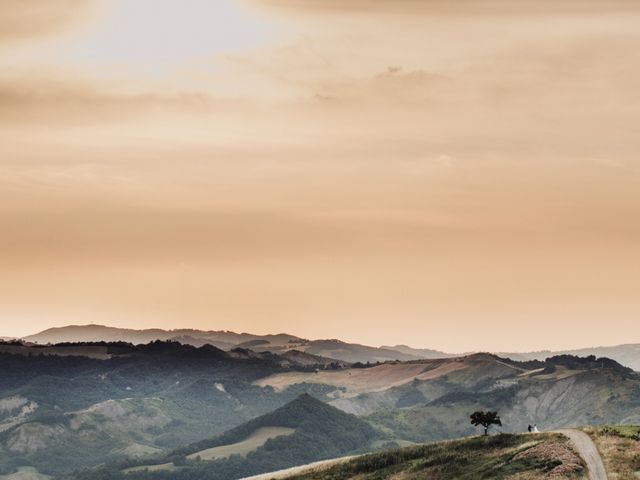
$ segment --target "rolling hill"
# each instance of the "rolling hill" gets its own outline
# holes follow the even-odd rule
[[[152,329],[139,330],[110,327],[99,325],[73,325],[64,327],[52,328],[24,337],[24,341],[42,345],[69,342],[127,342],[135,344],[143,344],[158,340],[169,340],[199,347],[209,344],[224,350],[236,348],[250,349],[255,352],[268,352],[281,354],[293,350],[349,363],[371,363],[397,360],[406,361],[421,359],[437,359],[458,357],[463,355],[424,348],[413,348],[406,345],[384,346],[376,347],[345,342],[336,339],[310,340],[288,334],[260,335],[227,331],[206,331],[191,329],[178,329],[174,330]],[[558,351],[518,352],[498,352],[497,355],[519,361],[539,360],[543,362],[546,358],[563,355],[607,357],[640,372],[640,343],[605,347],[596,347]]]
[[[125,466],[121,465],[101,468],[97,471],[88,471],[70,477],[80,479],[150,479],[170,473],[172,479],[206,478],[212,480],[229,480],[297,465],[333,457],[370,450],[378,434],[367,422],[328,405],[304,393],[294,400],[270,413],[258,417],[216,437],[198,442],[157,458],[152,463],[136,462]]]
[[[503,421],[502,432],[523,432],[528,423],[536,423],[544,430],[582,425],[627,424],[640,423],[640,375],[608,358],[560,356],[541,361],[519,362],[489,354],[475,354],[462,357],[350,366],[335,362],[308,364],[318,358],[308,353],[281,355],[244,349],[225,351],[209,345],[196,347],[175,342],[157,342],[135,346],[123,343],[90,343],[43,346],[28,346],[12,343],[0,347],[0,474],[13,474],[18,469],[31,468],[42,474],[60,476],[75,470],[123,462],[133,467],[137,458],[142,466],[152,458],[161,458],[208,439],[219,439],[220,435],[275,410],[306,393],[347,414],[353,414],[382,434],[381,442],[422,442],[454,438],[474,434],[467,415],[477,409],[499,410]],[[181,452],[185,459],[197,452],[217,458],[230,448],[244,454],[257,445],[265,449],[300,436],[299,431],[277,430],[298,428],[281,424],[266,424],[220,443],[208,440],[195,450]],[[296,463],[307,461],[306,453],[288,449]],[[295,362],[288,355],[305,360]]]
[[[317,384],[333,390],[327,392],[331,404],[344,410],[364,417],[399,439],[418,442],[469,435],[466,412],[482,409],[500,409],[505,431],[512,432],[524,431],[528,423],[537,423],[547,429],[578,425],[613,423],[638,423],[640,419],[640,376],[610,359],[582,358],[567,356],[552,357],[544,362],[516,362],[488,354],[474,354],[467,357],[384,364],[364,369],[350,369],[317,372],[281,372],[256,380],[255,384],[263,387],[270,386],[281,392],[300,384]]]
[[[126,342],[134,344],[144,344],[158,340],[164,341],[171,340],[183,340],[179,343],[190,344],[192,340],[195,346],[201,346],[205,344],[209,344],[222,349],[230,349],[254,341],[265,341],[273,345],[285,345],[291,342],[297,342],[302,339],[286,334],[264,335],[256,335],[245,333],[238,333],[227,331],[205,331],[190,329],[165,330],[156,328],[139,330],[112,327],[90,324],[92,325],[73,325],[48,329],[38,333],[24,337],[23,341],[41,344],[53,344],[71,342]]]
[[[221,432],[282,405],[296,397],[300,392],[294,390],[278,393],[253,386],[252,381],[271,373],[288,370],[275,356],[240,358],[211,346],[197,348],[170,342],[156,342],[136,347],[124,344],[84,345],[78,348],[103,348],[107,358],[101,359],[79,356],[40,355],[34,347],[34,354],[0,353],[0,474],[22,465],[34,466],[44,473],[57,475],[71,469],[96,465],[105,461],[157,454]]]
[[[64,326],[53,328],[23,338],[24,341],[41,345],[74,342],[126,342],[136,344],[143,344],[158,340],[165,341],[176,341],[198,347],[209,344],[225,350],[236,348],[250,349],[255,352],[268,352],[281,354],[294,350],[345,362],[380,362],[392,360],[414,360],[422,357],[388,349],[349,343],[334,339],[330,340],[307,340],[289,334],[259,335],[226,331],[205,331],[189,329],[168,330],[156,329],[138,330],[109,327],[98,325]]]
[[[416,480],[425,478],[452,479],[525,479],[530,480],[555,478],[586,479],[632,479],[640,476],[640,426],[613,426],[591,427],[539,434],[502,435],[491,437],[476,437],[385,451],[347,459],[336,459],[251,477],[245,480],[376,480],[384,478],[408,480]]]
[[[546,351],[518,353],[498,353],[498,355],[521,361],[536,360],[544,360],[545,358],[562,355],[570,355],[584,357],[588,356],[605,357],[610,358],[636,371],[640,371],[640,344],[624,344],[622,345],[603,347],[595,347],[558,351]]]

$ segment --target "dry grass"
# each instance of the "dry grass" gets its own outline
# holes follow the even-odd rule
[[[402,385],[417,379],[422,380],[431,380],[468,367],[464,362],[448,361],[444,362],[440,361],[428,362],[384,364],[368,368],[322,371],[317,373],[307,372],[291,372],[269,376],[256,382],[260,386],[271,386],[277,390],[282,390],[293,384],[302,383],[318,383],[332,385],[346,390],[346,396],[354,396],[361,393],[385,390],[392,387]]]
[[[504,480],[540,480],[546,478],[550,478],[548,479],[554,478],[556,479],[564,477],[556,475],[552,477],[550,474],[542,474],[538,472],[534,472],[528,471],[530,472],[523,472],[509,476]]]
[[[536,375],[535,378],[539,380],[559,380],[571,377],[579,374],[585,371],[583,370],[575,370],[569,369],[563,366],[557,366],[555,372],[547,374]]]
[[[554,468],[548,473],[549,477],[570,475],[582,471],[583,467],[583,463],[580,457],[570,449],[566,443],[554,442],[543,442],[514,456],[513,460],[525,459],[525,458],[549,461],[559,461],[562,463]]]
[[[567,438],[559,434],[538,434],[533,442],[530,435],[501,435],[493,437],[474,437],[469,439],[417,446],[366,455],[332,467],[281,478],[289,478],[297,480],[483,480],[502,480],[581,479],[586,477],[582,461],[573,451]]]
[[[593,428],[585,430],[592,437],[603,459],[610,480],[638,480],[640,477],[640,441],[625,436],[617,433],[615,429],[599,428]]]

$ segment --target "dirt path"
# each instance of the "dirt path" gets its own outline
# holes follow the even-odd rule
[[[607,476],[605,468],[600,455],[595,445],[589,436],[582,431],[570,429],[558,430],[558,432],[566,436],[572,441],[573,445],[577,452],[583,459],[587,466],[589,480],[607,480]]]
[[[346,456],[348,457],[343,457],[320,461],[273,472],[243,478],[240,480],[262,480],[283,479],[295,474],[306,473],[313,471],[326,469],[334,465],[345,462],[358,456]]]

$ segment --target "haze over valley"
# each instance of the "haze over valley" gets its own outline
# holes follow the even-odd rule
[[[631,368],[606,357],[551,354],[543,360],[520,361],[488,353],[449,355],[419,348],[406,352],[325,340],[310,341],[284,334],[267,336],[195,330],[127,330],[91,325],[51,329],[23,339],[0,343],[0,469],[12,480],[28,474],[38,478],[100,479],[177,478],[232,479],[348,455],[474,435],[467,416],[473,411],[498,408],[503,423],[495,431],[521,433],[532,423],[548,431],[584,425],[631,425],[640,423],[640,375]],[[623,354],[638,346],[612,347]]]

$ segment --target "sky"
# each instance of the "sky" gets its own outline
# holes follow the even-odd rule
[[[0,336],[21,336],[53,326],[96,323],[133,328],[194,328],[265,333],[287,332],[308,338],[337,338],[375,345],[404,344],[456,352],[476,350],[523,351],[640,342],[640,3],[626,0],[87,0],[1,0],[0,5]]]

